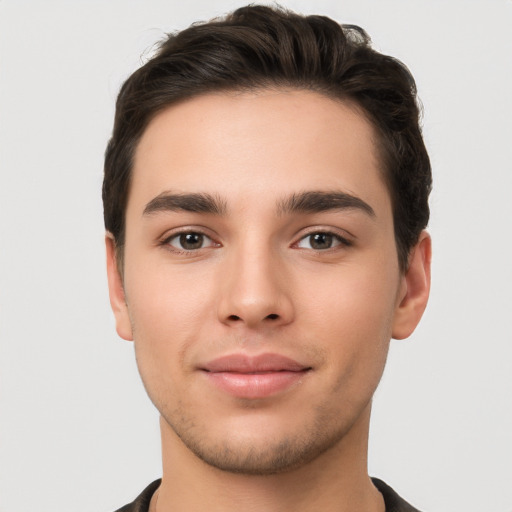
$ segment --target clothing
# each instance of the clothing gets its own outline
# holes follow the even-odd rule
[[[408,503],[402,498],[389,486],[384,482],[376,478],[372,478],[372,481],[376,488],[380,491],[384,498],[386,512],[421,512]]]
[[[375,486],[382,494],[385,502],[386,512],[419,512],[418,509],[414,508],[399,496],[394,490],[381,480],[375,478],[371,478]],[[156,480],[148,486],[144,490],[133,502],[117,510],[116,512],[148,512],[151,498],[154,493],[160,484],[161,480]]]

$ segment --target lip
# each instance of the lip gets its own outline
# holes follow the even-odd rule
[[[208,380],[211,383],[219,389],[237,398],[254,399],[266,398],[285,391],[298,384],[312,368],[287,357],[277,354],[268,353],[255,356],[251,356],[244,354],[233,354],[220,357],[205,364],[200,369]]]

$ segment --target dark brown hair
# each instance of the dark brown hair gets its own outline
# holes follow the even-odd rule
[[[134,152],[147,125],[159,111],[182,100],[214,91],[249,90],[280,87],[312,90],[331,98],[348,101],[358,106],[373,124],[378,135],[377,143],[383,171],[392,201],[395,235],[399,263],[402,270],[407,268],[408,255],[429,220],[428,198],[431,188],[431,171],[429,159],[421,134],[415,82],[407,68],[398,60],[375,51],[366,32],[357,26],[341,25],[324,16],[304,16],[279,8],[252,5],[238,9],[225,17],[192,26],[182,31],[168,36],[161,44],[155,56],[128,78],[122,87],[117,100],[113,134],[106,151],[103,190],[104,218],[106,228],[114,236],[118,254],[123,255],[125,216]]]

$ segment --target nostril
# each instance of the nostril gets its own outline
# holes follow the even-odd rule
[[[228,316],[226,320],[230,322],[244,322],[244,318],[234,314]],[[280,319],[280,315],[279,314],[271,313],[273,314],[269,314],[263,318],[263,320],[267,320],[274,321]]]

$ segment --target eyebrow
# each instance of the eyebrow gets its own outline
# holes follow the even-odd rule
[[[329,191],[309,191],[300,193],[295,193],[278,203],[278,214],[303,213],[317,213],[336,210],[359,210],[374,218],[375,212],[369,204],[356,196],[340,191],[335,192]],[[160,212],[185,211],[196,213],[203,213],[217,215],[224,215],[228,212],[226,203],[222,198],[206,193],[177,193],[163,192],[148,202],[143,211],[143,215],[150,215]]]
[[[143,211],[143,215],[150,215],[159,212],[183,211],[219,215],[224,215],[227,210],[226,203],[219,197],[206,193],[175,193],[163,192],[148,202]]]
[[[359,210],[372,217],[376,216],[372,207],[367,203],[356,196],[344,192],[338,191],[334,192],[330,191],[326,192],[322,191],[309,191],[301,193],[296,193],[279,203],[278,209],[279,213],[283,214],[299,212],[304,213],[317,213],[335,210]]]

